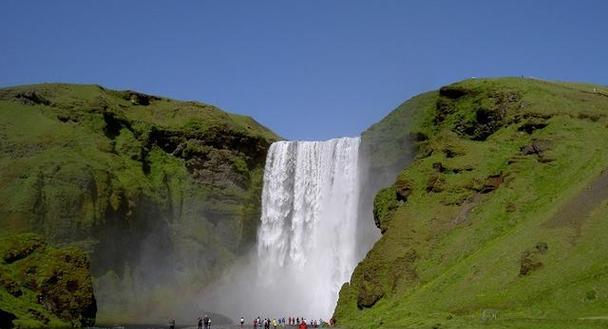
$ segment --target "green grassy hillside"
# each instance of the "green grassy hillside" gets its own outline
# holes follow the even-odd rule
[[[608,89],[598,86],[515,78],[466,80],[411,99],[362,136],[376,146],[378,167],[390,166],[392,159],[407,151],[409,146],[383,143],[393,135],[410,142],[416,158],[398,175],[394,184],[378,193],[374,202],[374,218],[383,235],[354,273],[350,282],[342,288],[335,315],[340,326],[361,328],[608,328],[608,220]]]
[[[92,85],[43,84],[0,89],[0,215],[1,235],[36,231],[52,244],[69,244],[83,249],[90,255],[101,321],[120,322],[164,320],[184,308],[170,300],[184,300],[188,293],[195,294],[211,278],[254,242],[259,212],[263,168],[267,149],[278,137],[249,117],[226,113],[212,106],[195,102],[178,101],[129,91],[115,91]]]

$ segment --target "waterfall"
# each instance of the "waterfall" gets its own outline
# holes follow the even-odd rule
[[[259,296],[275,296],[276,300],[260,300],[259,310],[286,317],[290,315],[318,319],[329,319],[335,307],[341,285],[348,280],[355,266],[363,255],[357,255],[357,214],[359,202],[359,138],[339,138],[321,142],[285,141],[273,143],[269,149],[264,176],[261,224],[258,232],[256,288],[265,291]]]

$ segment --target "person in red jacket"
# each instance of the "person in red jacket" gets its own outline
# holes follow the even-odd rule
[[[306,322],[303,318],[301,322],[299,325],[298,329],[308,329],[308,327]]]

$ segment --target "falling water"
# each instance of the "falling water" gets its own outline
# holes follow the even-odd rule
[[[271,145],[267,159],[264,177],[261,224],[258,233],[257,262],[257,287],[265,291],[264,295],[277,296],[278,302],[268,304],[274,314],[286,314],[327,319],[333,312],[341,285],[348,280],[361,255],[356,255],[357,217],[359,194],[359,175],[358,160],[359,138],[340,138],[322,142],[278,142]]]
[[[379,237],[379,233],[373,224],[369,202],[359,202],[361,192],[367,188],[360,186],[364,170],[364,161],[359,153],[360,138],[339,138],[321,142],[283,141],[272,144],[267,155],[262,196],[262,215],[257,240],[257,248],[249,255],[240,259],[202,294],[198,307],[203,310],[211,310],[238,320],[243,315],[248,321],[256,317],[294,317],[329,320],[336,305],[340,288],[348,280],[356,265]]]

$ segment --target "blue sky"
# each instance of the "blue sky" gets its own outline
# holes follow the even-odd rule
[[[523,75],[562,80],[585,81],[608,85],[608,1],[407,1],[403,0],[349,1],[310,0],[304,1],[135,1],[121,0],[99,1],[44,1],[4,0],[0,12],[0,86],[46,82],[97,83],[111,88],[136,90],[180,99],[197,100],[216,105],[228,111],[250,115],[285,138],[294,139],[319,139],[357,135],[412,95],[469,77]]]

